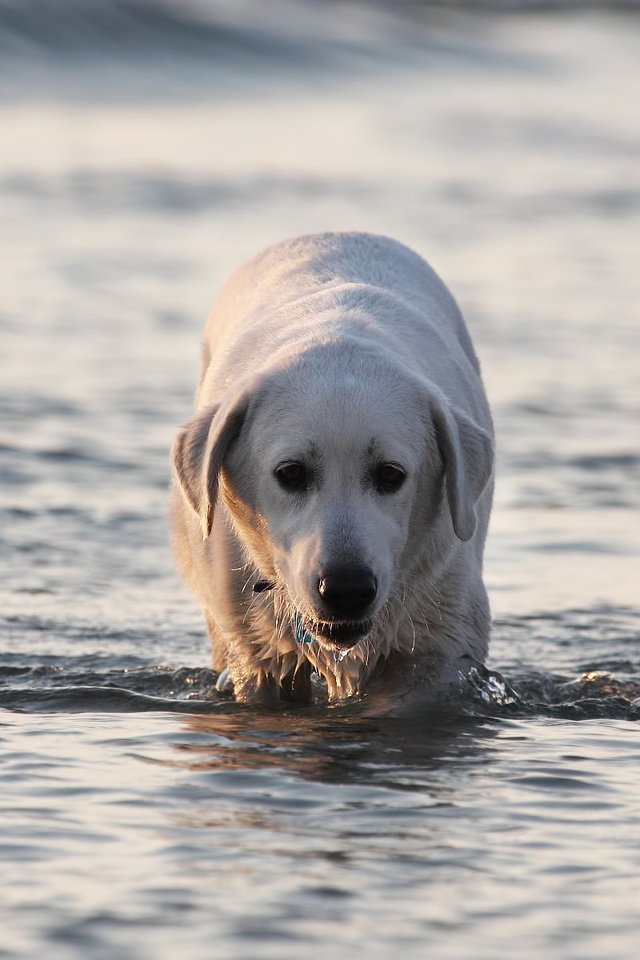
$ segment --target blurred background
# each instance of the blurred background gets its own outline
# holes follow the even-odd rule
[[[330,229],[361,229],[389,234],[414,247],[436,267],[461,303],[477,345],[496,419],[500,463],[488,573],[496,614],[636,602],[638,455],[640,139],[640,23],[637,3],[376,3],[263,0],[0,0],[1,412],[4,440],[3,609],[49,616],[166,621],[168,603],[189,610],[168,554],[165,517],[170,445],[176,428],[190,413],[202,323],[221,280],[241,260],[286,235]]]

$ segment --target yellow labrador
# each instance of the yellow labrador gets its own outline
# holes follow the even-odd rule
[[[310,700],[312,669],[325,679],[330,699],[361,693],[374,672],[383,684],[393,673],[434,685],[460,657],[486,658],[490,621],[489,606],[482,578],[482,556],[492,500],[493,438],[491,418],[472,344],[456,302],[432,269],[414,252],[387,237],[358,233],[331,233],[298,237],[275,245],[240,268],[228,281],[215,304],[205,332],[195,417],[180,431],[174,447],[173,538],[179,563],[204,610],[222,685],[231,685],[240,701]]]

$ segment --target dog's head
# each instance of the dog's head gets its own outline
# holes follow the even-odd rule
[[[471,540],[476,527],[475,506],[491,476],[493,460],[491,438],[465,414],[448,404],[440,392],[379,356],[331,345],[309,353],[283,369],[247,377],[182,429],[174,449],[175,472],[184,496],[201,521],[204,538],[209,536],[219,489],[249,558],[263,577],[284,589],[289,607],[305,634],[330,647],[347,649],[369,633],[377,616],[418,556],[428,555],[436,566],[455,542]]]

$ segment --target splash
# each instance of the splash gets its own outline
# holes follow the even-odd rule
[[[520,698],[516,692],[502,675],[496,671],[489,670],[479,663],[475,663],[466,674],[460,673],[460,678],[470,684],[473,695],[487,705],[493,705],[506,706],[520,704]]]

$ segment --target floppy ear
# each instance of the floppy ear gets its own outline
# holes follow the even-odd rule
[[[433,406],[433,418],[438,446],[445,465],[445,485],[455,533],[460,540],[467,541],[473,536],[476,525],[475,505],[485,489],[492,475],[494,456],[492,439],[488,432],[481,428],[465,413],[448,405],[444,402],[437,401]]]
[[[176,476],[185,498],[200,519],[204,540],[210,535],[213,521],[213,513],[217,497],[219,473],[229,444],[239,433],[250,402],[251,392],[246,389],[226,398],[220,403],[209,407],[184,426],[176,439],[173,450],[173,462]]]

